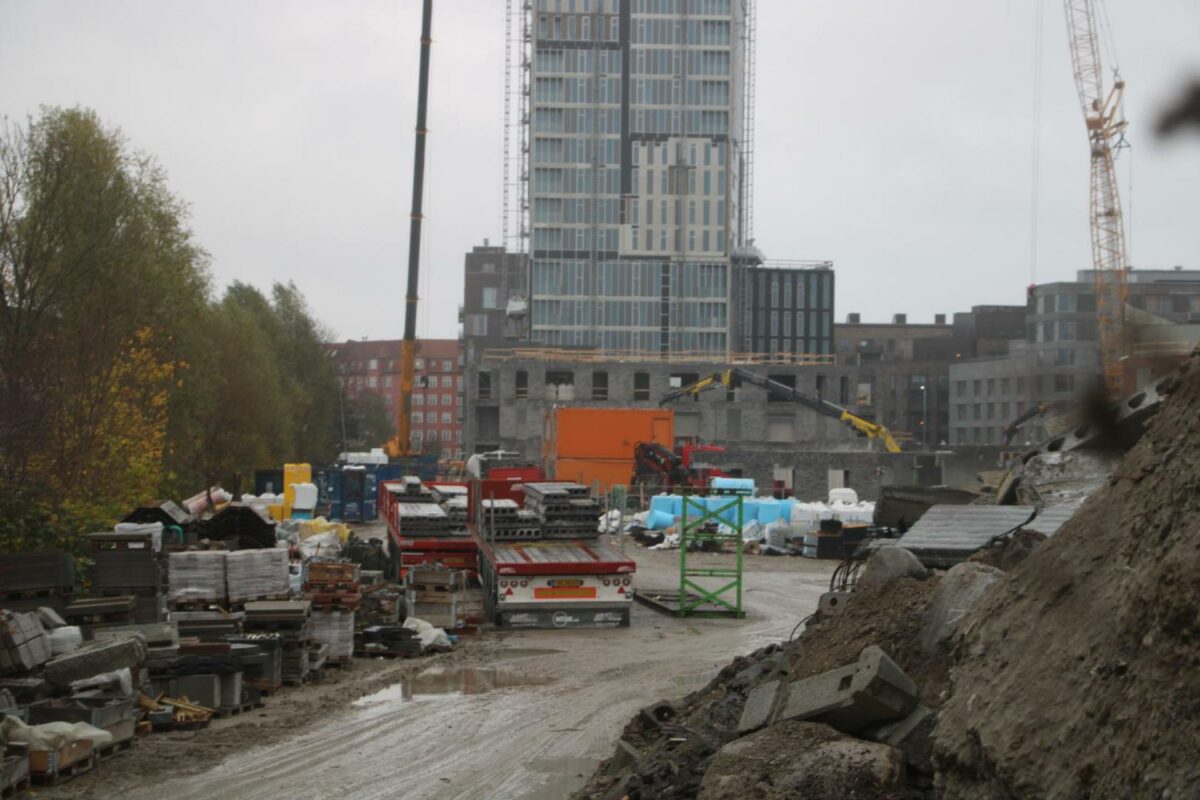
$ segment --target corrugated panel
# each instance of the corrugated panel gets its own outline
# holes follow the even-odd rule
[[[1040,511],[1033,521],[1024,527],[1027,529],[1041,533],[1046,536],[1052,536],[1071,518],[1084,501],[1080,500],[1073,503],[1064,504],[1047,508]]]
[[[935,505],[929,509],[911,529],[898,540],[898,544],[913,552],[927,566],[945,568],[964,560],[997,536],[1022,525],[1033,515],[1035,508],[1025,506],[983,506]]]

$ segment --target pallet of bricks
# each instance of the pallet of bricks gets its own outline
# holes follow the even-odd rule
[[[74,562],[68,554],[60,552],[6,554],[0,560],[0,607],[15,612],[34,612],[40,607],[49,607],[61,614],[74,599]]]
[[[466,571],[453,570],[431,565],[411,568],[406,576],[407,615],[427,622],[437,627],[448,630],[464,628],[467,624]]]
[[[279,638],[280,674],[282,684],[295,686],[318,678],[322,675],[328,646],[316,642],[312,622],[312,604],[306,600],[256,601],[247,603],[244,610],[243,629],[245,636],[255,638],[265,634],[273,634]]]
[[[353,665],[355,626],[355,616],[362,599],[362,592],[359,577],[359,566],[353,563],[311,560],[305,566],[304,596],[312,605],[312,621],[315,640],[328,647],[327,663],[333,666],[349,667]]]
[[[106,605],[103,601],[89,610],[95,612],[118,612],[129,602],[123,598],[132,598],[133,611],[131,623],[148,624],[159,622],[162,618],[163,610],[165,570],[161,555],[161,525],[126,525],[121,531],[107,531],[89,534],[90,556],[93,562],[91,573],[92,591],[97,599],[112,599],[112,606]]]

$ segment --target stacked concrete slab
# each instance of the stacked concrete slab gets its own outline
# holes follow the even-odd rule
[[[966,559],[996,537],[1019,527],[1034,517],[1035,508],[1027,506],[986,506],[934,505],[896,543],[917,556],[925,566],[935,568],[948,568]]]
[[[14,613],[6,611],[0,613],[0,673],[29,672],[47,662],[51,656],[50,642],[36,613]]]
[[[96,594],[106,596],[131,596],[135,598],[135,623],[154,623],[161,619],[163,611],[163,571],[159,555],[154,546],[154,536],[146,532],[124,532],[106,531],[88,535],[93,563],[91,574],[92,588]]]

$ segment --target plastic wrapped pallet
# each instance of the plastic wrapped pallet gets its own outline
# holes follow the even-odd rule
[[[328,660],[347,661],[352,660],[354,647],[355,615],[354,611],[314,610],[311,616],[310,623],[313,639],[319,643],[328,644]]]
[[[229,602],[238,603],[258,599],[275,599],[289,597],[289,577],[288,573],[289,559],[288,551],[284,549],[258,549],[237,551],[227,554],[225,562],[225,577]]]
[[[169,555],[169,600],[173,603],[212,602],[223,602],[226,598],[226,561],[227,553],[223,551],[175,552]]]

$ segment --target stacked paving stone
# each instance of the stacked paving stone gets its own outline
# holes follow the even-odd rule
[[[362,599],[358,565],[352,563],[311,561],[306,566],[305,597],[312,603],[312,628],[314,641],[325,647],[323,658],[331,665],[348,666],[352,664],[354,646],[355,616]]]
[[[88,535],[93,565],[91,572],[92,592],[104,597],[133,596],[135,605],[134,622],[141,624],[157,623],[163,616],[164,572],[162,561],[154,546],[154,534],[145,531],[129,532],[105,531]]]
[[[292,601],[262,601],[246,603],[244,628],[245,634],[277,634],[281,642],[281,676],[283,684],[298,685],[309,680],[313,671],[310,650],[318,649],[314,641],[311,628],[311,603],[306,600]]]

